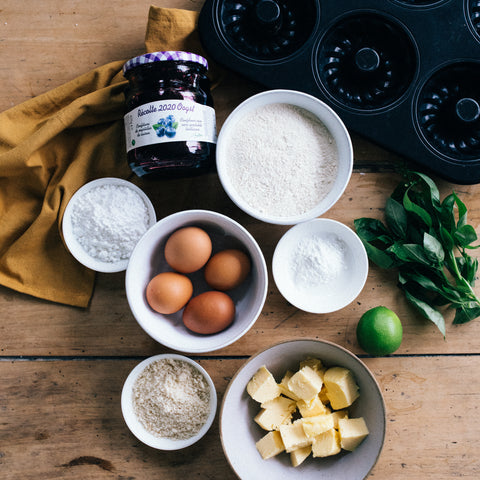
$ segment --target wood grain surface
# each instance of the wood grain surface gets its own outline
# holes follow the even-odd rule
[[[217,420],[203,440],[181,452],[159,452],[140,443],[127,429],[120,410],[120,391],[129,371],[145,357],[168,351],[140,329],[130,311],[125,295],[124,274],[98,274],[91,306],[85,309],[63,306],[24,295],[0,286],[0,478],[10,480],[97,479],[140,480],[154,478],[169,480],[190,478],[227,480],[236,478],[222,452]],[[316,338],[334,341],[361,356],[380,384],[387,408],[387,436],[381,457],[368,478],[415,479],[480,478],[480,321],[453,327],[448,313],[446,339],[407,304],[396,286],[395,273],[371,266],[366,285],[358,299],[341,311],[326,315],[311,315],[292,307],[279,293],[271,276],[271,262],[275,245],[288,227],[268,225],[249,217],[231,204],[215,174],[159,183],[135,181],[152,198],[158,218],[189,208],[214,209],[239,221],[258,239],[269,268],[269,289],[264,309],[251,331],[228,348],[194,357],[213,376],[220,402],[230,379],[250,355],[286,339]],[[50,0],[3,0],[0,5],[0,112],[66,82],[99,65],[121,59],[127,59],[142,52],[150,1]],[[354,174],[344,195],[327,215],[352,227],[354,218],[365,216],[383,219],[385,200],[400,179],[393,167],[404,160],[353,134],[355,158]],[[363,312],[381,303],[395,310],[404,324],[404,340],[399,350],[389,357],[372,358],[362,352],[355,339],[356,323]],[[224,82],[213,91],[219,129],[234,106],[262,88],[228,71]],[[478,185],[461,186],[437,179],[443,197],[454,189],[469,208],[469,222],[480,232],[480,194]],[[154,5],[200,10],[203,0],[158,0]]]

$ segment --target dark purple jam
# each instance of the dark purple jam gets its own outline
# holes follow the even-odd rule
[[[150,53],[129,60],[124,66],[124,75],[129,82],[125,91],[126,105],[125,125],[127,156],[130,168],[138,177],[170,177],[189,176],[208,172],[212,169],[214,161],[216,136],[215,113],[207,75],[208,65],[206,59],[198,55],[186,52],[171,51]]]

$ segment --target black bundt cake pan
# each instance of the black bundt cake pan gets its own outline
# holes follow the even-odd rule
[[[199,30],[204,48],[215,61],[268,88],[289,88],[312,94],[332,106],[351,130],[455,183],[468,184],[480,183],[480,0],[308,0],[206,0],[200,15]]]

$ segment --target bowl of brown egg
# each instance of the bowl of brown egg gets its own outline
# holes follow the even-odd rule
[[[160,220],[144,234],[133,251],[127,268],[125,282],[127,299],[134,317],[147,334],[166,347],[182,352],[199,353],[217,350],[231,344],[244,335],[254,324],[261,312],[266,298],[268,283],[267,267],[261,250],[255,239],[243,226],[223,214],[206,210],[187,210],[175,213]]]

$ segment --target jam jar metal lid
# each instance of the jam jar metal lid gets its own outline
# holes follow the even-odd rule
[[[123,74],[125,75],[127,71],[140,65],[162,61],[187,61],[197,63],[202,65],[208,69],[208,63],[206,59],[200,55],[189,52],[181,51],[161,51],[157,52],[148,53],[132,58],[126,62],[123,67]]]

